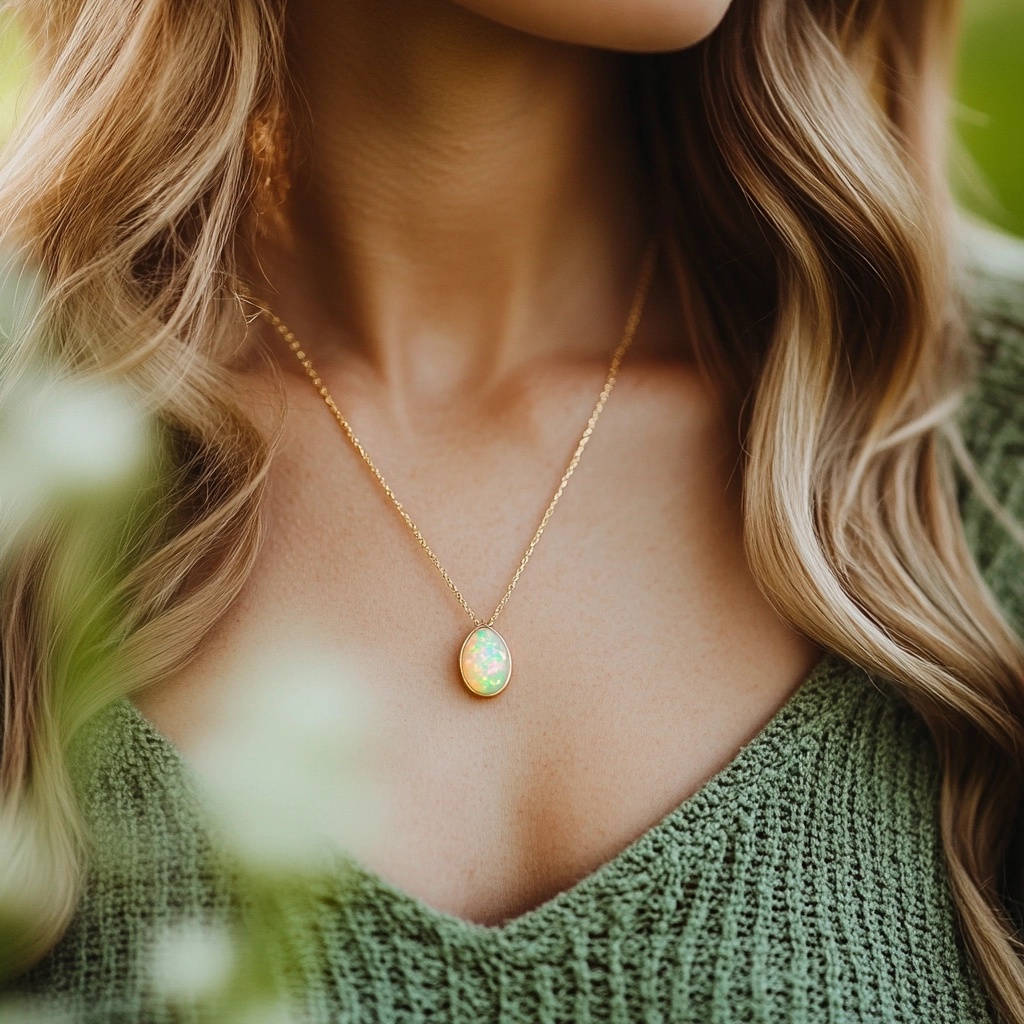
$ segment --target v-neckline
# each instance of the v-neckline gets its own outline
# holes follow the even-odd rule
[[[789,740],[798,727],[814,722],[820,728],[825,728],[825,712],[838,706],[831,693],[844,676],[848,682],[869,685],[867,674],[835,654],[826,653],[776,712],[733,758],[696,790],[617,853],[570,886],[538,904],[495,924],[479,923],[439,909],[390,882],[346,852],[339,851],[339,883],[346,891],[354,889],[369,898],[386,902],[392,910],[451,935],[460,934],[481,939],[499,939],[543,930],[553,919],[565,914],[596,892],[614,888],[617,881],[628,885],[640,866],[649,865],[657,847],[670,836],[685,832],[692,834],[734,812],[735,801],[724,799],[751,785],[766,782],[765,776],[785,759]],[[156,750],[165,767],[188,781],[192,790],[201,795],[203,787],[202,777],[172,742],[127,698],[121,699],[132,725],[147,738],[149,747]]]

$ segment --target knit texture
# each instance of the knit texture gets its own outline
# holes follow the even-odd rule
[[[436,911],[355,865],[318,899],[306,972],[297,987],[307,1020],[314,1022],[505,1022],[600,1024],[874,1022],[965,1024],[993,1019],[958,932],[939,836],[937,762],[923,725],[888,685],[835,656],[828,656],[754,740],[717,776],[615,858],[571,889],[500,927],[480,927]],[[76,920],[55,951],[19,983],[23,991],[45,995],[86,1024],[178,1021],[151,998],[146,962],[155,933],[170,922],[230,914],[232,894],[216,872],[214,847],[189,770],[171,746],[125,701],[113,707],[102,724],[106,741],[86,773],[86,809],[97,835],[97,853]],[[1018,515],[1024,511],[1024,257],[1014,245],[992,241],[968,279],[978,357],[977,387],[962,416],[968,444],[995,496]],[[985,579],[1018,628],[1024,628],[1024,555],[982,501],[964,486],[961,507]]]

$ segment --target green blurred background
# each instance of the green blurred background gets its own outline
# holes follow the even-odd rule
[[[964,203],[989,220],[1024,237],[1024,0],[967,0],[958,74],[958,97],[957,124],[962,153],[954,154],[953,175]]]
[[[966,0],[966,12],[958,73],[957,133],[962,144],[953,157],[952,174],[963,202],[991,222],[1024,237],[1024,0]],[[25,70],[16,35],[7,28],[9,16],[0,13],[0,135],[16,113],[17,92]]]

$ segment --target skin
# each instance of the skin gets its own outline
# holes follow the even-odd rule
[[[819,654],[778,619],[751,577],[743,552],[735,425],[693,366],[671,282],[661,273],[617,390],[543,540],[499,623],[515,658],[515,679],[506,694],[486,703],[464,692],[453,665],[469,622],[280,342],[266,335],[284,381],[288,410],[266,502],[266,541],[252,578],[197,657],[175,679],[139,700],[142,711],[186,753],[213,741],[230,701],[246,699],[229,681],[240,657],[273,642],[330,644],[352,661],[379,728],[363,765],[380,799],[382,828],[354,846],[355,855],[390,882],[440,910],[491,924],[522,914],[595,870],[700,787],[761,729],[811,669]],[[723,17],[729,0],[590,0],[569,5],[559,0],[292,0],[290,64],[304,100],[304,171],[253,264],[253,278],[306,345],[334,396],[472,605],[485,615],[496,605],[582,430],[621,332],[649,227],[619,96],[620,58],[607,49],[659,50],[694,45]],[[270,431],[276,419],[269,374],[253,365],[249,406]]]

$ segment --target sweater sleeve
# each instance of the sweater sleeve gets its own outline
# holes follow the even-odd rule
[[[1006,515],[1024,529],[1024,242],[973,227],[966,232],[964,250],[967,255],[964,279],[975,368],[973,384],[960,416],[961,431],[968,452],[983,483]],[[1024,546],[965,477],[960,488],[961,506],[967,538],[985,580],[1013,626],[1024,637]]]

